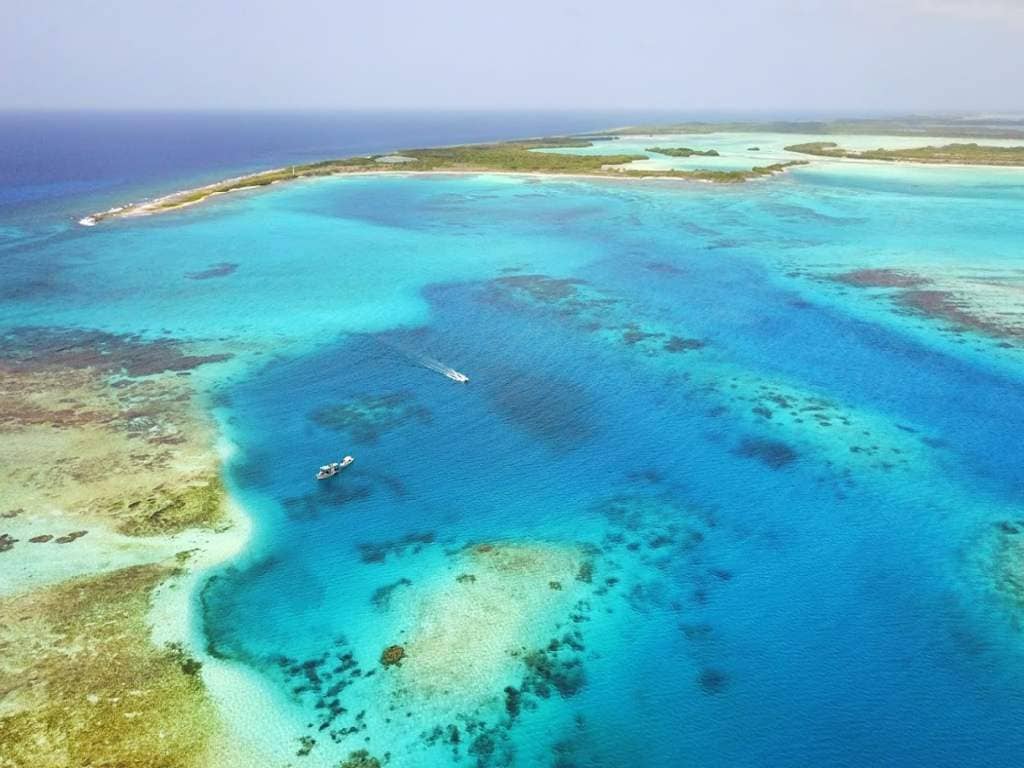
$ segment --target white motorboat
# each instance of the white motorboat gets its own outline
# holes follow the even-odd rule
[[[316,480],[322,480],[327,479],[336,475],[341,471],[353,463],[354,457],[347,455],[339,462],[334,462],[320,467],[316,475]]]

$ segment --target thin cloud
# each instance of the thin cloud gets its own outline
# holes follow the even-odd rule
[[[1024,22],[1024,0],[916,0],[915,5],[919,11],[933,15],[950,16],[965,19]]]

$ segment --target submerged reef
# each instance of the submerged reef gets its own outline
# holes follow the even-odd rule
[[[617,348],[633,353],[672,383],[685,389],[687,396],[707,403],[706,414],[711,418],[728,417],[742,421],[751,436],[733,448],[738,455],[760,460],[776,470],[795,462],[802,449],[796,446],[811,441],[839,490],[851,483],[852,468],[865,466],[885,472],[911,468],[913,457],[925,440],[909,440],[893,426],[782,380],[768,380],[718,361],[712,343],[664,321],[651,321],[650,310],[586,281],[574,278],[556,278],[539,274],[518,274],[501,276],[482,285],[479,299],[501,312],[531,312],[543,320],[563,324]],[[845,278],[852,286],[883,283],[916,284],[914,276],[898,270],[862,270]],[[645,270],[667,275],[685,274],[685,270],[666,263],[642,264]],[[592,428],[589,419],[582,426]]]
[[[18,531],[5,558],[0,620],[0,764],[6,766],[157,765],[178,767],[208,765],[221,722],[203,687],[200,664],[181,643],[155,646],[148,618],[156,588],[190,571],[196,553],[214,545],[215,533],[230,528],[211,423],[201,408],[189,375],[195,368],[229,359],[224,349],[209,350],[165,337],[157,340],[78,329],[20,328],[0,334],[0,496],[10,508],[1,515]]]
[[[471,546],[453,560],[454,573],[472,573],[474,580],[460,579],[453,574],[448,586],[428,594],[411,609],[414,620],[406,635],[400,684],[405,696],[436,702],[454,696],[463,701],[487,698],[495,681],[505,678],[526,637],[564,614],[573,603],[576,590],[553,591],[548,585],[553,579],[570,585],[585,558],[577,547],[534,543],[503,542]]]
[[[239,264],[231,262],[223,262],[212,265],[206,269],[201,271],[186,273],[186,278],[193,280],[206,280],[221,277],[225,277],[234,273],[238,268]]]
[[[483,297],[485,301],[500,307],[529,308],[570,324],[584,332],[596,334],[612,343],[648,357],[699,351],[708,345],[708,340],[681,335],[678,328],[667,327],[644,316],[644,312],[625,299],[600,289],[585,281],[573,278],[556,278],[539,274],[501,276],[485,286]],[[681,274],[681,270],[668,264],[646,264],[648,270],[666,274]]]
[[[402,661],[405,657],[406,653],[404,648],[400,645],[391,645],[384,649],[381,655],[380,662],[383,666],[400,666]]]
[[[228,359],[228,354],[192,354],[184,344],[164,339],[151,342],[135,337],[85,331],[31,328],[12,331],[0,336],[0,458],[6,470],[0,485],[4,499],[29,511],[58,508],[64,516],[102,522],[128,535],[172,534],[193,527],[214,527],[222,522],[223,495],[216,458],[212,453],[213,431],[185,374],[199,366]]]
[[[989,538],[982,543],[988,551],[986,558],[991,579],[995,589],[1008,600],[1015,616],[1014,622],[1018,625],[1024,627],[1024,518],[1001,520],[994,525]]]
[[[879,293],[880,297],[889,299],[898,312],[922,317],[945,324],[956,334],[967,331],[991,338],[1006,344],[1024,344],[1024,278],[1019,271],[992,271],[974,267],[969,270],[929,270],[925,275],[918,271],[894,268],[861,269],[833,275],[829,278],[837,284],[866,289],[893,289]]]
[[[734,576],[732,569],[716,563],[706,543],[719,534],[714,512],[688,503],[652,468],[628,480],[628,487],[643,485],[643,493],[626,491],[580,513],[600,515],[605,521],[606,538],[594,544],[537,540],[486,541],[422,549],[433,542],[433,535],[411,534],[370,547],[369,568],[387,558],[417,579],[400,578],[376,588],[371,599],[381,611],[378,643],[354,645],[341,636],[308,658],[273,657],[264,664],[310,715],[305,730],[295,735],[295,754],[305,756],[326,749],[357,749],[347,758],[356,766],[378,754],[382,764],[418,759],[454,762],[484,768],[520,764],[527,756],[511,734],[543,707],[568,708],[592,681],[588,661],[608,651],[601,645],[590,647],[589,629],[624,610],[641,623],[645,616],[676,617],[688,656],[675,662],[692,665],[693,685],[710,695],[726,694],[730,672],[716,645],[714,630],[700,614]],[[557,751],[563,732],[551,733],[550,749]],[[423,569],[425,558],[437,564]],[[408,729],[415,716],[416,731]]]
[[[380,768],[381,764],[379,760],[371,755],[367,750],[362,749],[350,753],[349,757],[340,764],[339,768]]]
[[[780,441],[756,438],[745,438],[735,450],[739,455],[757,459],[772,469],[780,469],[795,461],[798,457],[796,451],[788,445]]]
[[[558,452],[573,449],[592,438],[593,406],[583,389],[571,381],[538,376],[527,372],[508,372],[485,385],[497,412],[508,421]]]
[[[411,422],[428,423],[431,419],[430,409],[416,403],[415,396],[407,391],[383,395],[363,395],[342,403],[321,408],[312,414],[313,421],[323,427],[348,434],[355,442],[374,443],[385,433]]]
[[[900,288],[915,287],[929,282],[926,278],[901,270],[885,268],[866,268],[834,275],[834,281],[855,287],[868,288]]]
[[[390,556],[400,556],[409,551],[416,555],[424,545],[434,544],[437,535],[433,532],[408,533],[399,539],[373,542],[363,542],[358,545],[361,560],[365,563],[383,563]]]

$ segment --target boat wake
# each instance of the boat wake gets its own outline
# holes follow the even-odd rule
[[[455,369],[430,356],[410,350],[392,342],[382,342],[387,346],[400,353],[410,361],[417,365],[440,374],[458,383],[469,383],[469,377]]]
[[[420,365],[430,370],[437,372],[458,383],[468,383],[470,379],[466,375],[443,363],[435,359],[425,355],[417,355],[416,358]]]

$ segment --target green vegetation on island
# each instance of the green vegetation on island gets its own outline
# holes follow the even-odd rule
[[[693,156],[697,156],[716,157],[720,156],[716,150],[712,149],[702,151],[689,148],[661,147],[645,148],[645,152],[651,152],[673,157],[678,157],[685,158]]]
[[[591,155],[534,151],[546,149],[590,147],[594,145],[590,139],[571,137],[548,138],[433,148],[401,150],[398,154],[363,156],[330,160],[255,173],[90,215],[81,220],[81,224],[92,225],[109,218],[156,213],[199,203],[213,196],[295,180],[352,173],[422,173],[426,172],[533,173],[553,175],[617,176],[627,178],[667,178],[722,183],[736,183],[775,174],[807,161],[792,161],[744,170],[724,171],[702,169],[688,170],[633,169],[627,166],[630,162],[649,159],[643,154],[605,154]],[[686,150],[692,154],[714,156],[718,152]]]
[[[449,147],[403,150],[402,155],[414,158],[418,162],[405,164],[403,170],[435,171],[440,170],[452,170],[526,172],[565,174],[596,173],[604,171],[607,166],[622,165],[632,161],[646,159],[645,155],[635,154],[585,155],[532,151],[540,149],[587,147],[592,146],[592,141],[559,137],[554,138]]]
[[[931,146],[902,149],[851,150],[842,148],[834,142],[819,141],[792,145],[785,147],[787,151],[816,156],[835,158],[914,162],[938,164],[961,164],[1003,166],[1024,166],[1024,146],[1005,147],[980,145],[976,143],[954,143],[941,146]]]

